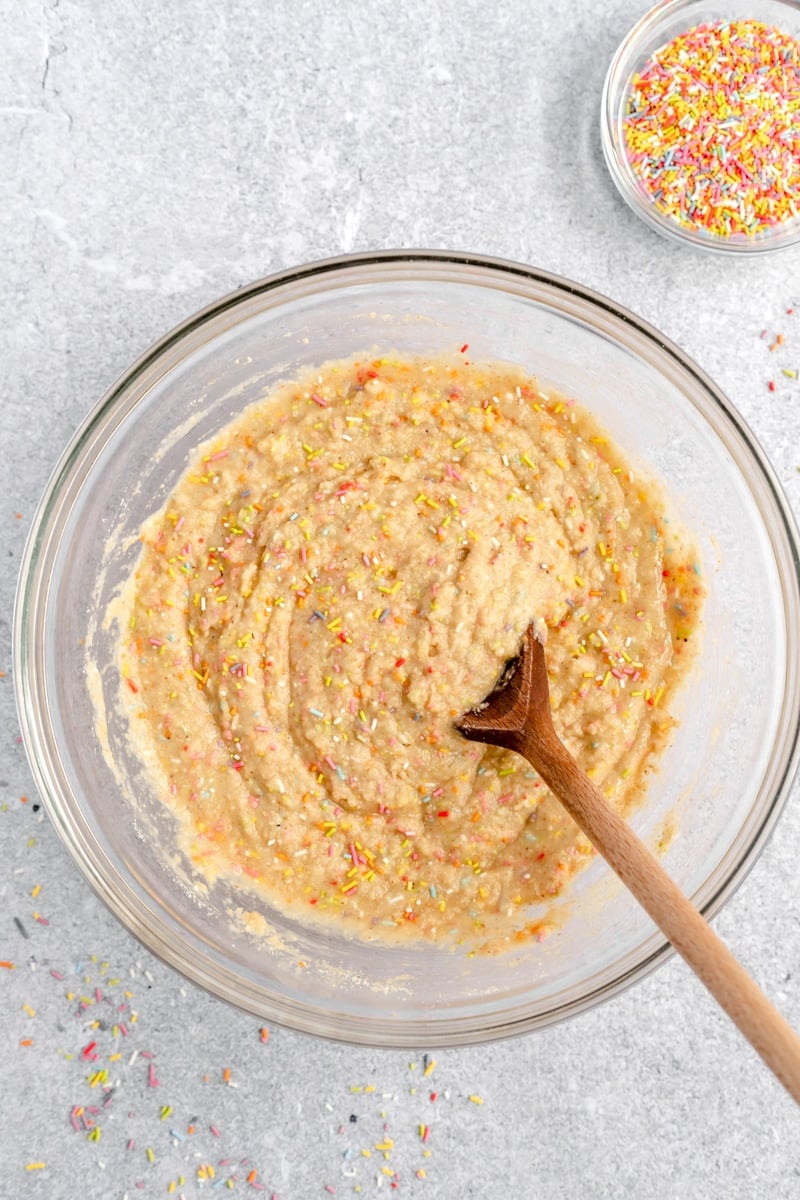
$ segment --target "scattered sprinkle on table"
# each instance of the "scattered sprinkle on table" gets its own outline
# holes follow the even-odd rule
[[[630,162],[644,190],[661,212],[683,225],[726,239],[735,236],[754,237],[800,215],[800,42],[777,29],[752,19],[701,24],[678,36],[656,51],[633,80],[624,122],[625,140]]]

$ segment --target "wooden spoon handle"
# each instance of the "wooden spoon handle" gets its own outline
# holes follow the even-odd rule
[[[800,1101],[800,1038],[622,818],[614,810],[556,737],[543,740],[534,732],[524,739],[527,745],[520,748],[589,839],[667,937],[798,1104]]]

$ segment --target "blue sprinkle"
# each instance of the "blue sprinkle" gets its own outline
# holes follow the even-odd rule
[[[337,765],[336,769],[336,773],[340,780],[345,781],[346,777],[345,773],[341,767]]]
[[[314,716],[320,719],[324,718],[324,713],[317,709],[312,707],[309,707],[308,711]]]

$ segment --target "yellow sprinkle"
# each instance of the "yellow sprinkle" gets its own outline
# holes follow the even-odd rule
[[[428,1063],[424,1071],[424,1076],[430,1076],[435,1068],[436,1066],[436,1060],[431,1059]]]
[[[453,443],[453,449],[458,449],[466,443],[466,436],[463,436]]]
[[[149,1146],[146,1150],[146,1154],[148,1159],[151,1163],[155,1161],[155,1157],[154,1152]]]
[[[481,1105],[485,1102],[482,1098],[475,1094],[471,1094],[469,1097],[470,1101],[478,1105]]]
[[[26,1164],[25,1169],[29,1171],[45,1169],[46,1167],[46,1163],[42,1161],[37,1162],[31,1162]]]
[[[25,1003],[22,1007],[23,1011],[30,1017],[35,1017],[36,1011],[29,1004]]]

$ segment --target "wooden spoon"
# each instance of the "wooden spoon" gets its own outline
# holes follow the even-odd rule
[[[505,747],[525,756],[588,837],[796,1101],[800,1104],[800,1038],[624,821],[610,805],[561,742],[552,724],[544,649],[529,625],[519,658],[510,663],[496,688],[480,707],[464,715],[455,725],[468,739]]]

